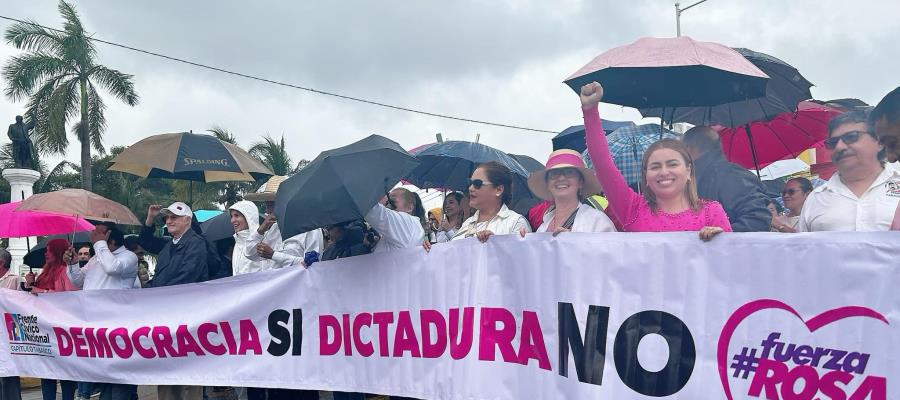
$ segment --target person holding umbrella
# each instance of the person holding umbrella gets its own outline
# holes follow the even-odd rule
[[[616,217],[622,224],[625,232],[699,231],[700,239],[707,241],[723,231],[731,231],[731,226],[721,205],[714,201],[701,200],[697,194],[693,160],[684,144],[674,139],[663,139],[653,144],[643,155],[641,183],[643,195],[637,193],[629,187],[613,162],[599,116],[598,106],[603,96],[603,88],[598,82],[592,82],[581,87],[580,96],[585,123],[587,146],[594,165],[595,173],[609,200],[609,206]]]
[[[315,229],[284,239],[275,214],[275,200],[278,189],[286,177],[280,176],[273,176],[255,193],[249,193],[243,197],[247,200],[265,202],[266,212],[263,221],[257,228],[249,231],[249,235],[243,246],[243,255],[253,262],[271,262],[271,268],[280,268],[298,265],[309,267],[315,258],[306,259],[307,253],[312,252],[319,254],[323,252],[324,237],[320,229]]]
[[[602,212],[580,201],[586,197],[601,192],[601,186],[592,172],[586,168],[579,152],[573,150],[563,149],[552,152],[544,170],[532,172],[528,178],[529,189],[537,196],[552,203],[543,216],[543,222],[535,232],[552,232],[554,236],[562,232],[615,232],[616,230],[611,220]]]
[[[457,240],[473,237],[484,243],[493,235],[501,235],[532,231],[527,219],[508,208],[508,204],[511,199],[512,173],[508,167],[495,161],[491,161],[479,165],[472,174],[469,183],[469,206],[477,211],[465,221],[452,239]],[[425,247],[430,250],[430,245]]]
[[[124,289],[134,289],[138,271],[138,259],[136,255],[124,247],[124,234],[112,222],[103,222],[96,225],[94,230],[90,234],[91,247],[95,255],[89,258],[86,264],[81,264],[81,254],[71,248],[64,254],[63,260],[67,266],[67,274],[72,283],[83,290]],[[101,398],[113,400],[130,400],[137,389],[136,385],[108,383],[110,384],[99,384]],[[90,398],[95,384],[90,382],[82,382],[78,384],[81,398]]]
[[[79,290],[69,279],[66,272],[67,267],[64,261],[64,255],[71,246],[67,240],[59,238],[49,241],[46,246],[45,255],[45,263],[39,276],[35,280],[35,275],[30,271],[25,277],[27,290],[36,295],[46,293]],[[42,400],[56,400],[57,379],[41,379]],[[74,400],[77,382],[72,381],[60,380],[59,383],[62,389],[62,400]]]
[[[207,281],[209,277],[208,252],[206,240],[192,228],[192,211],[185,203],[176,202],[164,209],[159,205],[149,205],[147,216],[143,227],[139,235],[139,243],[145,250],[157,255],[157,263],[154,276],[148,283],[148,287],[159,287]],[[164,217],[166,227],[172,238],[168,240],[154,236],[155,220],[161,213]]]
[[[395,188],[377,204],[365,215],[365,220],[379,233],[380,237],[372,252],[384,252],[396,249],[419,246],[425,239],[425,211],[421,200],[418,195],[404,188]]]

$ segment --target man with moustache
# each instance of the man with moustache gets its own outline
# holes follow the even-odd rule
[[[893,164],[884,164],[884,147],[868,122],[868,111],[855,110],[832,119],[828,126],[829,137],[824,144],[832,153],[831,158],[838,170],[827,183],[817,188],[809,195],[802,209],[798,226],[798,231],[886,231],[890,228],[894,213],[900,202],[900,170]]]

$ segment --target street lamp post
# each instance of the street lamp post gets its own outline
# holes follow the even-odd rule
[[[680,18],[681,14],[691,8],[709,0],[700,0],[684,8],[680,8],[680,2],[675,2],[676,18],[676,27],[677,37],[681,37]]]

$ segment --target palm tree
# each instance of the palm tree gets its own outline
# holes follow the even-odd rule
[[[63,30],[46,29],[33,22],[17,23],[8,28],[5,33],[5,41],[28,53],[10,59],[3,69],[2,74],[7,86],[4,91],[7,97],[14,101],[28,99],[26,117],[36,122],[35,137],[36,148],[47,153],[64,153],[69,143],[65,127],[68,120],[79,117],[72,130],[81,145],[80,153],[82,188],[92,190],[91,157],[91,147],[103,154],[102,136],[106,122],[104,115],[105,105],[99,93],[100,87],[127,104],[134,107],[138,101],[131,75],[97,64],[95,58],[97,53],[73,6],[61,0],[58,8],[64,20]]]
[[[285,145],[283,134],[279,141],[266,134],[261,142],[254,143],[248,151],[250,155],[256,158],[271,169],[275,175],[280,175],[282,176],[291,175],[301,168],[299,164],[295,167]]]

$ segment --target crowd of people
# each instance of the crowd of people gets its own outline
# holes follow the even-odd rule
[[[900,87],[892,91],[872,110],[853,110],[830,120],[826,145],[837,171],[826,183],[816,188],[808,178],[788,179],[781,194],[784,206],[768,197],[755,174],[725,159],[716,130],[700,125],[686,132],[682,140],[662,139],[650,146],[643,156],[641,179],[637,190],[629,186],[613,162],[597,107],[603,97],[603,87],[595,82],[581,88],[580,97],[585,126],[587,146],[594,168],[588,169],[577,151],[562,149],[550,153],[544,170],[533,172],[528,179],[529,190],[543,201],[524,217],[511,209],[513,174],[507,166],[495,161],[483,163],[472,172],[467,192],[447,192],[442,207],[426,212],[418,195],[402,187],[393,190],[366,213],[364,220],[344,222],[283,239],[274,212],[277,189],[284,177],[273,177],[257,192],[228,207],[234,235],[226,244],[207,241],[189,205],[178,201],[166,207],[150,205],[138,237],[124,235],[120,226],[99,222],[90,234],[90,245],[75,248],[65,239],[53,239],[46,244],[45,263],[39,275],[27,274],[23,279],[9,271],[11,256],[0,248],[0,287],[10,290],[26,290],[36,295],[61,291],[152,288],[192,283],[282,268],[312,268],[316,262],[405,248],[443,246],[447,242],[472,238],[484,243],[498,235],[527,235],[532,232],[567,233],[694,231],[705,242],[724,232],[758,232],[875,231],[900,230],[900,146]],[[43,400],[54,400],[59,383],[63,400],[82,399],[92,396],[91,384],[42,379]],[[235,388],[239,399],[318,399],[316,391],[246,388]],[[120,384],[95,384],[103,400],[132,400],[136,395],[136,386]],[[202,399],[202,386],[158,386],[159,399]],[[18,378],[2,378],[3,399],[18,398]],[[335,400],[365,398],[360,393],[334,393]],[[150,278],[145,252],[156,256],[156,268]],[[168,236],[159,236],[158,224],[163,223]]]

